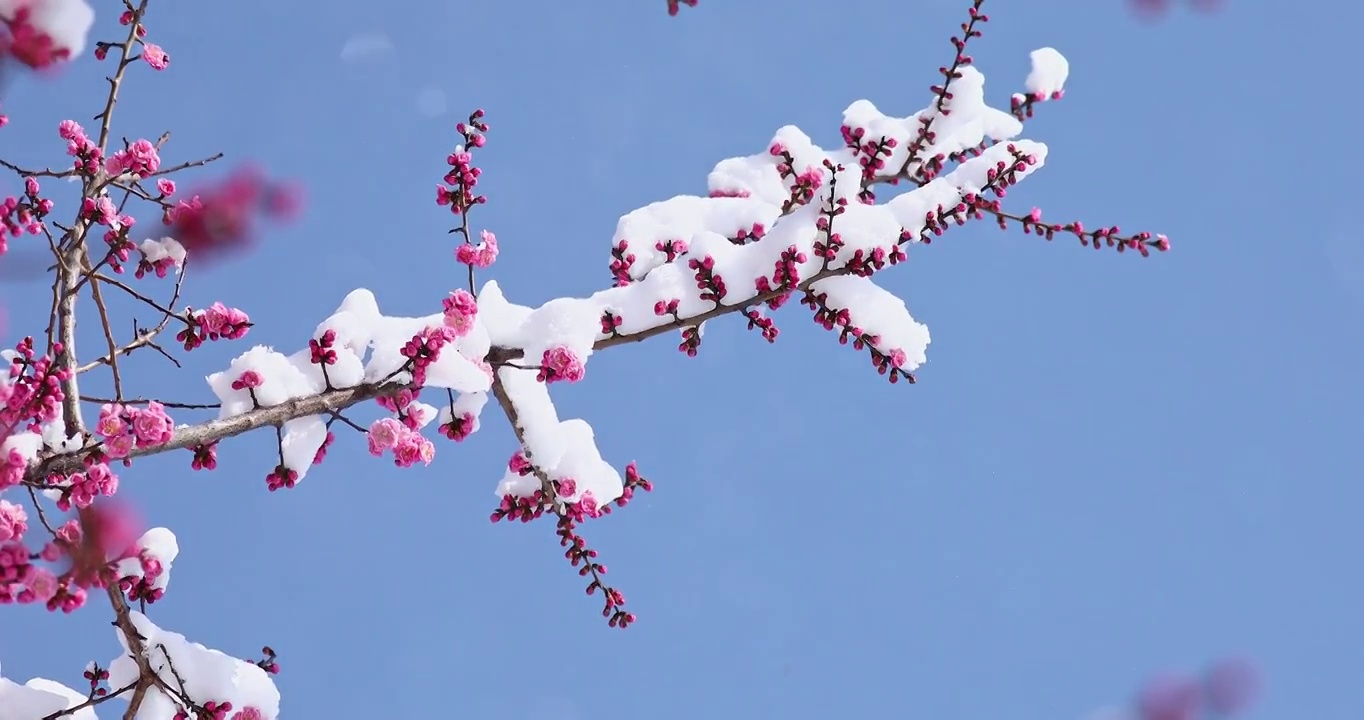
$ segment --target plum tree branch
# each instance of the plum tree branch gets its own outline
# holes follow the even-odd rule
[[[171,440],[161,445],[133,449],[127,457],[133,458],[205,445],[261,428],[281,425],[291,419],[341,410],[361,402],[397,392],[406,386],[401,383],[388,382],[362,385],[293,399],[280,404],[261,408],[238,415],[194,425],[177,428]],[[88,447],[79,452],[57,454],[46,457],[32,468],[25,479],[27,483],[45,486],[43,480],[48,474],[77,472],[82,469],[82,456],[93,448]]]
[[[66,379],[62,381],[63,401],[63,418],[69,435],[83,432],[76,368],[77,360],[75,338],[77,293],[61,293],[57,308],[56,324],[58,340],[62,347],[58,360],[58,367],[69,372]],[[83,240],[77,239],[72,249],[62,251],[58,259],[57,283],[65,288],[71,285],[76,274],[74,268],[82,260]],[[77,231],[78,236],[84,233]]]
[[[395,382],[362,385],[298,398],[276,405],[257,409],[231,417],[179,428],[169,442],[152,447],[136,448],[128,455],[132,458],[206,445],[264,427],[281,425],[290,420],[311,415],[338,412],[362,402],[398,392],[409,385]],[[756,305],[791,291],[777,290],[761,294],[742,304],[724,305],[701,314],[683,317],[635,333],[621,334],[599,340],[594,345],[594,349],[603,349],[642,341],[690,325],[694,325]],[[82,468],[82,456],[92,448],[86,448],[77,452],[52,455],[30,469],[26,481],[39,484],[46,475],[76,472]],[[487,360],[494,366],[509,363],[524,356],[520,348],[493,347]],[[819,273],[797,285],[798,290],[805,290],[818,281],[847,273],[846,267]],[[79,368],[85,370],[106,362],[107,356]],[[120,352],[124,354],[146,342],[135,341]],[[495,395],[500,385],[494,383]]]
[[[133,450],[130,458],[175,450],[201,447],[263,427],[280,428],[285,422],[306,416],[326,414],[334,416],[354,405],[411,387],[390,378],[341,390],[331,389],[268,407],[258,408],[235,416],[178,428],[167,443]],[[699,314],[660,318],[659,324],[629,333],[612,332],[593,343],[595,351],[642,341],[670,332],[698,326],[714,318],[755,308],[771,300],[800,293],[810,293],[817,282],[850,274],[871,274],[870,268],[847,265],[831,269],[826,262],[816,273],[793,284],[780,286],[733,304],[716,303],[714,307]],[[960,203],[949,208],[939,208],[928,224],[915,235],[905,234],[895,244],[902,246],[914,241],[925,241],[951,227],[987,215],[1023,223],[1025,229],[1037,219],[1005,214],[995,202],[982,199],[986,191],[1000,191],[997,182],[1012,184],[1003,172],[978,192],[963,197]],[[99,447],[93,444],[78,451],[46,456],[28,474],[25,482],[34,483],[49,474],[79,471],[84,455]],[[159,332],[174,315],[175,297],[168,309],[117,280],[87,269],[82,279],[109,283],[165,314],[155,332]],[[485,358],[494,369],[511,365],[525,356],[521,348],[493,347]],[[495,372],[492,392],[521,438],[515,407]],[[122,349],[78,369],[82,371],[113,362],[119,356],[150,342],[151,334],[144,334]],[[864,178],[864,186],[892,183],[904,178],[904,168],[889,172],[873,173]],[[936,89],[940,101],[954,75],[948,72],[942,87]],[[786,216],[802,203],[793,202],[783,209]],[[469,240],[467,227],[463,230],[466,244]]]
[[[135,449],[129,454],[131,458],[206,445],[267,426],[278,427],[290,420],[311,415],[339,412],[361,402],[396,393],[410,385],[386,380],[345,389],[327,391],[206,423],[178,428],[169,442],[159,445]],[[640,331],[617,334],[597,340],[594,344],[594,351],[642,341],[689,326],[695,326],[712,319],[741,311],[786,294],[806,291],[822,280],[851,273],[851,267],[825,268],[798,283],[793,288],[779,288],[759,294],[741,303],[721,305],[700,314],[681,316]],[[32,468],[26,476],[26,483],[40,483],[48,474],[76,472],[82,467],[82,457],[92,449],[88,447],[76,452],[49,456]],[[520,348],[492,347],[486,359],[494,367],[508,364],[525,356]],[[515,412],[499,382],[495,380],[492,390],[515,427]],[[942,212],[943,219],[954,217],[959,213],[955,210]],[[926,238],[932,231],[926,227],[917,238]],[[898,244],[908,244],[912,238],[902,238]]]

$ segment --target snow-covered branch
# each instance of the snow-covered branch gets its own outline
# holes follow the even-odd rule
[[[343,409],[388,393],[395,393],[404,386],[394,383],[385,384],[370,383],[287,400],[277,405],[259,408],[242,414],[177,428],[169,441],[161,444],[134,448],[125,456],[131,459],[153,454],[208,445],[258,429],[282,425],[292,420]],[[54,474],[62,475],[78,471],[82,466],[84,454],[73,451],[48,456],[30,469],[25,482],[36,485],[43,483],[41,479]]]

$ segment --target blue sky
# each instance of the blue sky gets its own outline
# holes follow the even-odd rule
[[[191,474],[188,453],[142,462],[125,476],[123,492],[181,538],[171,589],[152,617],[207,645],[248,657],[266,642],[282,653],[284,710],[290,718],[456,716],[550,720],[721,717],[1077,718],[1123,700],[1148,673],[1242,652],[1263,662],[1270,686],[1254,718],[1357,718],[1364,714],[1364,578],[1358,568],[1359,418],[1364,398],[1364,250],[1348,197],[1359,188],[1358,102],[1341,88],[1363,13],[1355,3],[1234,3],[1213,17],[1177,9],[1156,23],[1138,21],[1123,3],[1035,0],[1027,12],[1001,2],[974,53],[997,105],[1022,84],[1029,50],[1051,44],[1072,62],[1066,101],[1044,107],[1026,135],[1051,147],[1046,168],[1009,195],[1013,207],[1170,234],[1175,251],[1145,260],[976,225],[954,231],[881,278],[934,333],[918,386],[893,388],[795,306],[776,316],[784,334],[773,347],[735,323],[709,328],[700,357],[689,360],[663,339],[594,356],[585,382],[555,390],[562,416],[589,418],[608,460],[637,460],[657,491],[585,530],[641,619],[628,633],[606,629],[546,525],[493,526],[486,521],[513,437],[491,407],[482,432],[423,470],[400,471],[343,433],[329,460],[292,492],[266,493],[273,443],[265,433],[232,442],[215,474]],[[220,152],[306,182],[311,202],[302,223],[270,234],[255,255],[191,279],[188,302],[237,304],[258,322],[249,339],[293,351],[351,288],[371,287],[388,313],[429,313],[460,280],[444,211],[432,203],[456,121],[474,106],[487,109],[494,130],[481,161],[489,204],[475,216],[503,245],[494,275],[512,300],[528,304],[605,287],[609,240],[619,214],[674,194],[700,192],[715,161],[763,149],[777,126],[792,123],[833,146],[843,108],[863,96],[901,116],[922,107],[966,3],[875,0],[706,2],[669,20],[660,2],[518,3],[284,3],[249,0],[227,4],[153,3],[149,38],[171,53],[167,73],[135,72],[119,105],[117,131],[131,138],[173,131],[167,162]],[[0,612],[0,658],[7,676],[77,681],[84,661],[116,652],[107,610],[94,605],[68,618],[25,607]],[[12,80],[0,152],[29,164],[64,162],[56,121],[93,116],[101,80],[88,57],[58,81]],[[247,345],[197,350],[181,373],[145,356],[132,379],[176,401],[211,400],[203,379]],[[41,284],[8,282],[0,290],[14,327],[33,329],[46,305]],[[346,63],[341,49],[354,36],[385,36],[392,47]]]

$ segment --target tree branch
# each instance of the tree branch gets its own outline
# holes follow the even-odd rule
[[[281,425],[291,419],[341,410],[361,402],[397,392],[407,385],[391,382],[364,385],[293,399],[281,404],[257,409],[231,417],[177,429],[170,441],[161,445],[132,449],[127,458],[133,458],[204,445],[235,436],[263,427]],[[46,487],[43,478],[52,473],[67,474],[81,470],[83,452],[49,456],[32,467],[27,474],[26,483],[39,483]]]

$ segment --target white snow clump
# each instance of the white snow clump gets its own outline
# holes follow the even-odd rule
[[[22,685],[0,676],[0,720],[36,720],[56,712],[70,709],[86,701],[85,695],[57,682],[41,678],[35,678]],[[98,720],[94,708],[84,708],[66,716],[72,720]]]

